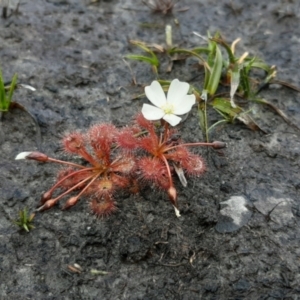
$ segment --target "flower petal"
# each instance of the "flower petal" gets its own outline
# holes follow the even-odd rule
[[[163,119],[170,124],[170,125],[175,126],[180,123],[181,119],[181,118],[173,114],[167,114],[163,116]]]
[[[28,89],[32,91],[36,91],[37,90],[33,87],[29,85],[25,84],[17,84],[20,86],[26,89]]]
[[[173,205],[175,212],[175,214],[178,218],[182,215],[180,215],[180,211]]]
[[[178,106],[176,105],[181,102],[182,98],[187,95],[190,86],[189,84],[185,82],[181,82],[177,79],[174,79],[171,83],[168,91],[167,98],[167,102],[173,104],[174,106]]]
[[[145,93],[150,102],[156,106],[159,107],[166,104],[166,97],[164,92],[159,82],[157,81],[153,81],[150,86],[146,86],[145,89]]]
[[[29,155],[33,152],[22,152],[18,154],[15,158],[15,160],[17,160],[26,159],[28,155]]]
[[[157,107],[147,104],[143,104],[142,111],[143,116],[148,120],[158,120],[162,118],[165,114],[163,110]]]
[[[186,113],[190,111],[192,107],[195,103],[196,102],[196,98],[194,94],[190,95],[187,95],[183,97],[180,103],[174,108],[173,113],[177,115],[181,115]]]

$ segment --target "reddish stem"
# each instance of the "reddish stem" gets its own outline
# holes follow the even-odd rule
[[[84,166],[77,164],[73,163],[60,160],[49,157],[48,156],[48,161],[54,162],[56,163],[65,164],[71,166],[72,166],[83,169],[87,167],[84,167]]]
[[[169,130],[169,123],[165,121],[164,122],[164,142],[166,142],[168,136]]]
[[[93,165],[97,165],[97,161],[87,152],[85,148],[82,148],[79,152],[80,155],[91,164]]]
[[[76,185],[69,189],[67,191],[60,195],[56,198],[54,199],[57,201],[61,199],[63,197],[68,194],[72,191],[79,187],[80,185],[94,177],[96,178],[98,178],[94,176],[96,175],[92,175],[76,184]]]
[[[93,182],[98,178],[98,176],[94,176],[94,177],[81,191],[76,197],[79,198],[81,195],[82,197],[82,194],[86,191],[88,187],[90,187]],[[91,178],[90,176],[89,178]]]
[[[173,187],[173,183],[171,174],[170,167],[166,158],[164,155],[161,155],[160,157],[163,161],[166,167],[168,174],[169,179],[170,187]]]
[[[93,170],[95,168],[87,168],[79,170],[78,170],[71,173],[64,177],[55,184],[47,193],[51,193],[52,194],[55,189],[64,181],[69,178],[82,172]]]

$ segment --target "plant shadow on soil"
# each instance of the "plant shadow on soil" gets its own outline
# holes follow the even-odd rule
[[[228,145],[223,157],[205,149],[194,149],[206,159],[207,171],[201,178],[189,178],[188,188],[179,188],[178,201],[183,217],[177,218],[165,194],[148,188],[138,196],[118,195],[118,211],[107,219],[99,220],[90,214],[88,206],[84,200],[68,211],[62,211],[57,207],[36,215],[34,222],[35,228],[30,233],[20,232],[11,222],[26,205],[31,212],[37,205],[41,194],[53,184],[58,167],[50,164],[40,164],[30,161],[14,161],[14,157],[21,151],[40,150],[60,159],[67,158],[61,150],[60,138],[67,132],[79,129],[84,130],[94,124],[108,121],[118,125],[127,125],[141,108],[142,100],[131,100],[132,96],[142,92],[142,86],[150,83],[154,78],[149,67],[141,63],[131,63],[139,85],[131,85],[131,73],[122,60],[123,55],[136,51],[128,44],[128,39],[138,39],[149,42],[164,43],[164,26],[177,18],[181,26],[174,29],[174,43],[184,43],[188,46],[197,45],[200,40],[191,31],[197,31],[203,34],[220,30],[228,42],[241,37],[237,51],[247,51],[264,59],[267,63],[277,65],[280,78],[298,85],[300,81],[299,34],[298,27],[300,13],[297,1],[223,1],[181,1],[178,6],[190,6],[188,11],[169,16],[154,14],[138,1],[99,1],[93,4],[77,0],[49,0],[40,2],[26,1],[21,5],[19,14],[0,20],[0,46],[1,68],[5,77],[10,78],[16,71],[21,81],[37,88],[36,92],[17,90],[15,97],[37,118],[42,134],[42,145],[36,145],[36,132],[31,119],[18,109],[8,112],[2,121],[0,135],[1,148],[0,271],[0,299],[297,299],[300,291],[299,189],[300,185],[299,162],[300,146],[298,133],[270,110],[257,106],[257,118],[269,133],[252,132],[239,123],[222,126],[213,132],[212,139],[225,141]],[[232,233],[220,234],[215,228],[220,216],[220,203],[235,195],[243,195],[253,202],[271,198],[290,200],[292,218],[285,221],[252,207],[252,216],[247,225]],[[263,90],[263,96],[281,108],[299,125],[299,94],[283,88]],[[177,78],[188,82],[199,71],[194,67],[195,61],[188,61],[176,64],[169,75],[161,68],[162,78]],[[196,113],[194,109],[190,116],[181,126],[184,141],[203,141]],[[142,28],[139,23],[157,23],[159,28]],[[108,272],[101,275],[91,273],[91,269]],[[80,265],[82,270],[74,273],[74,264]],[[192,83],[200,86],[202,81],[198,78]],[[212,113],[210,121],[217,117]]]

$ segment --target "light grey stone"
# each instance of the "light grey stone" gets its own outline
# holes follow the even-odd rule
[[[251,202],[243,196],[233,196],[228,200],[220,203],[221,207],[219,220],[215,228],[219,233],[233,232],[239,229],[247,224],[253,213],[247,208],[252,206]]]

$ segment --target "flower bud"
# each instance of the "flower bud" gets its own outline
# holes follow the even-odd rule
[[[48,157],[47,155],[40,152],[35,151],[33,152],[32,152],[26,156],[26,159],[30,159],[35,160],[42,162],[44,162],[48,161]]]
[[[52,199],[51,199],[45,202],[45,204],[38,208],[37,211],[41,211],[49,209],[55,205],[57,203],[58,199],[56,198]]]
[[[170,199],[172,203],[176,208],[177,206],[177,192],[175,188],[173,187],[175,186],[171,186],[168,190],[168,192],[167,190]]]
[[[223,142],[219,141],[215,141],[212,143],[212,147],[215,149],[222,149],[227,147],[227,144]]]
[[[45,192],[42,196],[41,199],[40,203],[41,201],[41,204],[43,204],[50,199],[51,199],[52,195],[52,192],[50,191]]]
[[[78,196],[74,196],[74,197],[69,198],[65,204],[62,209],[63,210],[67,209],[75,205],[79,199],[79,197]]]

